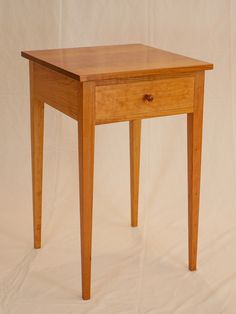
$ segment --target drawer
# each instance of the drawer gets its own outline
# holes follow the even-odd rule
[[[180,78],[173,78],[143,81],[122,84],[106,85],[96,87],[96,123],[101,123],[131,120],[137,118],[144,118],[185,113],[193,112],[194,84],[194,77],[182,77]]]

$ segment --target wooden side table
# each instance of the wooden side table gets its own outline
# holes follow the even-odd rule
[[[187,114],[188,172],[188,213],[189,247],[189,270],[196,270],[200,179],[202,130],[204,87],[204,77],[205,71],[213,68],[212,64],[200,61],[140,44],[124,45],[32,51],[22,52],[22,56],[29,59],[30,75],[31,121],[32,156],[33,209],[34,233],[34,248],[41,248],[42,178],[43,146],[44,102],[72,118],[78,121],[79,156],[80,201],[81,247],[82,283],[82,299],[90,299],[91,272],[92,216],[93,194],[94,141],[95,125],[100,124],[111,123],[121,121],[129,121],[130,131],[130,167],[131,189],[131,224],[134,228],[138,223],[138,204],[141,119],[168,115]]]

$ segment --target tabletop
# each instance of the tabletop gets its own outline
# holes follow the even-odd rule
[[[22,56],[30,60],[67,75],[80,81],[86,81],[119,78],[137,77],[146,75],[165,74],[199,71],[213,69],[213,64],[198,60],[141,44],[129,44],[127,45],[120,45],[85,47],[73,48],[53,49],[29,51],[23,51]]]

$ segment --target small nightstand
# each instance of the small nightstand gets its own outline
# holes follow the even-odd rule
[[[90,299],[91,273],[92,217],[93,193],[94,141],[95,125],[123,121],[129,121],[130,131],[130,167],[131,189],[131,224],[134,228],[138,223],[138,205],[141,119],[170,115],[187,114],[188,160],[188,198],[189,244],[189,270],[196,270],[200,181],[202,130],[204,87],[204,72],[213,68],[212,64],[190,58],[140,44],[79,48],[72,48],[22,52],[22,56],[30,60],[31,131],[32,147],[33,208],[34,218],[34,248],[41,248],[42,178],[43,146],[44,102],[78,121],[79,156],[80,201],[81,247],[82,281],[82,299]]]

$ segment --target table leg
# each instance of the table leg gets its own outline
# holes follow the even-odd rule
[[[34,98],[33,91],[31,88],[31,141],[32,163],[32,177],[33,199],[33,214],[34,236],[34,248],[39,249],[41,246],[41,227],[42,205],[42,185],[43,163],[43,138],[44,116],[44,103]]]
[[[134,120],[129,122],[130,136],[130,177],[131,199],[131,226],[135,228],[138,224],[138,208],[139,186],[139,180],[140,158],[140,153],[141,131],[141,120]]]
[[[92,238],[92,218],[93,196],[93,184],[94,162],[94,141],[95,131],[94,108],[93,97],[94,93],[91,87],[90,83],[83,83],[83,87],[81,89],[83,101],[81,105],[78,125],[79,139],[79,165],[80,187],[80,216],[81,238],[81,258],[82,280],[82,298],[85,300],[90,299],[91,277],[91,260]]]
[[[195,93],[194,112],[187,115],[188,148],[188,212],[189,246],[189,269],[192,271],[196,270],[197,260],[198,227],[199,213],[200,182],[201,166],[202,131],[203,109],[204,83],[204,73],[200,73],[196,75],[195,89]]]

